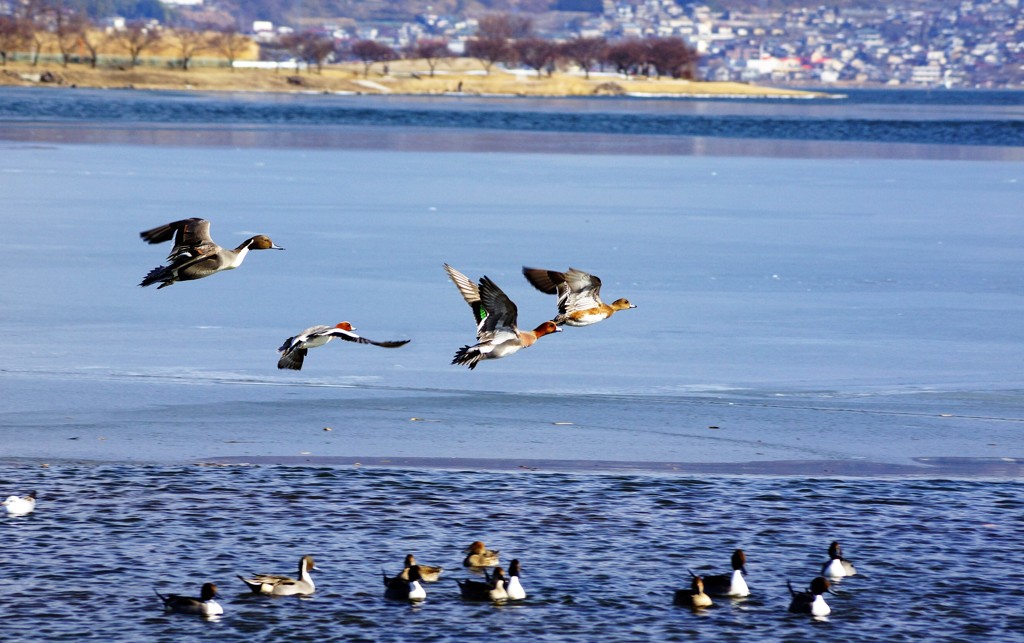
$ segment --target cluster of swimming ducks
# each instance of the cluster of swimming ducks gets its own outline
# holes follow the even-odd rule
[[[471,309],[477,329],[477,344],[464,346],[457,351],[452,362],[473,369],[480,361],[506,357],[534,344],[540,337],[560,331],[560,325],[587,326],[606,319],[618,311],[636,307],[624,298],[606,305],[600,298],[601,280],[596,276],[571,268],[565,272],[523,267],[523,274],[534,287],[546,294],[557,295],[558,315],[531,330],[519,330],[517,305],[486,275],[477,284],[447,263],[444,268]],[[158,289],[183,281],[200,279],[222,271],[239,267],[250,250],[283,249],[264,235],[251,236],[234,249],[221,248],[209,236],[210,221],[198,218],[190,218],[169,223],[140,233],[141,239],[153,245],[173,240],[174,244],[167,258],[170,264],[152,269],[139,284],[144,287],[159,283]],[[357,335],[351,323],[345,321],[333,326],[315,325],[286,340],[279,349],[278,369],[300,370],[308,349],[321,346],[335,339],[396,349],[411,340],[377,342]]]
[[[482,541],[476,541],[467,548],[463,566],[483,572],[485,581],[456,579],[462,598],[467,600],[501,602],[524,599],[527,595],[519,579],[521,567],[518,559],[512,560],[507,573],[499,566],[499,552],[487,549]],[[391,577],[382,571],[385,599],[417,602],[425,600],[427,594],[423,584],[438,581],[444,568],[418,564],[413,554],[405,556],[403,572]],[[309,571],[318,571],[312,556],[306,555],[299,560],[298,578],[271,574],[258,574],[238,577],[253,593],[274,596],[306,596],[315,593],[315,584]],[[217,601],[217,586],[212,583],[204,583],[199,597],[155,593],[164,605],[165,611],[210,616],[224,614],[223,608]],[[486,568],[495,568],[492,572]]]
[[[487,549],[483,541],[475,541],[465,550],[464,567],[484,573],[484,580],[456,579],[462,598],[467,600],[500,602],[526,599],[526,593],[520,580],[521,566],[518,558],[511,561],[507,572],[500,566],[499,551]],[[699,576],[691,572],[691,587],[675,591],[673,602],[677,605],[699,610],[713,605],[712,597],[744,598],[751,593],[744,577],[746,556],[741,548],[731,554],[731,573]],[[798,592],[787,582],[791,598],[788,612],[806,614],[818,617],[830,615],[831,610],[823,595],[831,592],[832,581],[857,574],[853,564],[843,557],[840,543],[833,540],[828,549],[829,560],[822,565],[821,574],[813,579],[808,588]],[[409,601],[423,601],[427,595],[424,583],[438,582],[444,567],[419,564],[411,553],[405,557],[402,572],[392,577],[382,570],[385,598]],[[317,571],[313,556],[305,555],[299,561],[298,578],[272,574],[257,574],[238,577],[253,593],[278,596],[309,595],[314,593],[316,587],[309,571]],[[164,605],[166,611],[211,616],[223,614],[223,608],[217,601],[217,586],[213,583],[204,583],[198,597],[156,593]],[[25,515],[35,510],[37,495],[34,491],[24,496],[9,496],[2,504],[10,515]]]
[[[680,589],[675,592],[674,604],[698,610],[712,606],[713,602],[710,596],[737,598],[745,597],[751,594],[744,578],[746,558],[743,550],[737,548],[731,556],[732,573],[702,576],[691,573],[691,585],[689,589]],[[794,613],[809,614],[816,617],[828,616],[832,610],[823,597],[825,593],[832,593],[831,584],[834,580],[855,575],[856,571],[851,562],[843,558],[840,543],[833,540],[828,549],[829,559],[822,566],[820,575],[814,578],[807,589],[800,591],[795,590],[790,582],[786,582],[792,599],[787,611]]]

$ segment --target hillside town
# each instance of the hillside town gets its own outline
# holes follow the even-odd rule
[[[700,54],[696,75],[701,79],[823,85],[838,83],[877,86],[1024,87],[1024,19],[1019,0],[963,0],[959,3],[898,1],[883,8],[867,9],[823,5],[785,10],[758,9],[754,4],[744,10],[714,11],[709,6],[680,0],[602,1],[600,13],[552,12],[533,16],[537,36],[564,42],[576,38],[603,38],[609,40],[680,37]],[[422,39],[444,39],[457,56],[476,32],[477,19],[427,13],[407,22],[368,22],[319,25],[339,41],[372,39],[402,51]],[[262,20],[250,26],[258,37],[266,40],[283,27]],[[202,4],[205,0],[168,0],[172,3]]]

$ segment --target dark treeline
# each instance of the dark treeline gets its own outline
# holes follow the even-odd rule
[[[129,20],[117,31],[98,26],[89,13],[104,4],[96,0],[90,2],[70,0],[31,0],[11,15],[0,15],[0,64],[5,64],[12,54],[29,51],[36,65],[43,51],[58,49],[65,67],[73,60],[97,64],[100,53],[114,49],[135,67],[147,52],[159,51],[164,58],[172,50],[180,67],[187,70],[197,55],[214,54],[230,64],[241,58],[254,44],[232,24],[196,24],[170,18],[165,25],[152,17]],[[494,65],[533,69],[539,76],[572,66],[588,74],[597,69],[616,71],[623,74],[692,79],[698,58],[697,52],[679,37],[634,39],[611,41],[601,38],[579,38],[558,42],[539,37],[534,31],[531,17],[521,14],[501,13],[481,16],[476,33],[465,42],[465,55],[478,60],[489,74]],[[338,39],[324,29],[285,33],[260,45],[260,57],[270,60],[301,60],[320,71],[326,63],[347,59],[362,61],[367,76],[373,64],[405,57],[425,60],[432,76],[439,61],[454,56],[445,39],[420,40],[399,51],[379,41]],[[134,1],[133,7],[146,4]]]

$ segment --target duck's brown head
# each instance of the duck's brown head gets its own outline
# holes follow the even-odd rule
[[[561,332],[561,329],[552,321],[546,321],[534,329],[534,333],[538,338],[551,333]]]
[[[278,249],[283,250],[283,248],[274,244],[270,238],[264,235],[257,235],[251,239],[248,246],[250,250]]]

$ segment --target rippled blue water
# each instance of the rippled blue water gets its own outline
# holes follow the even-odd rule
[[[1017,605],[1024,567],[1019,537],[1024,527],[1024,483],[926,479],[754,478],[486,472],[266,466],[155,466],[55,463],[47,468],[28,462],[0,466],[0,488],[29,483],[40,490],[37,512],[22,518],[0,518],[5,556],[3,640],[266,640],[272,636],[316,640],[454,640],[508,636],[530,640],[887,640],[1024,640],[1024,615]],[[501,551],[504,563],[520,558],[528,600],[505,606],[465,603],[452,579],[470,577],[460,566],[462,548],[476,538]],[[802,585],[815,575],[832,539],[839,539],[860,573],[838,583],[832,615],[822,622],[787,613],[787,579]],[[672,591],[687,584],[687,569],[707,573],[724,571],[733,547],[746,549],[751,596],[745,600],[720,599],[703,614],[672,606]],[[309,553],[318,560],[317,595],[307,599],[250,596],[235,573],[293,571],[300,556]],[[380,569],[395,572],[408,551],[425,563],[445,566],[441,582],[428,585],[428,601],[415,607],[383,600]],[[218,583],[226,615],[214,622],[183,615],[164,615],[152,590],[194,594],[206,580]]]
[[[216,123],[221,126],[316,126],[445,128],[524,132],[550,132],[669,137],[842,141],[1024,147],[1024,92],[854,92],[853,98],[773,101],[763,100],[726,101],[701,99],[564,99],[560,100],[421,97],[374,97],[327,95],[263,95],[85,90],[63,91],[8,89],[0,91],[0,120],[170,124]]]

